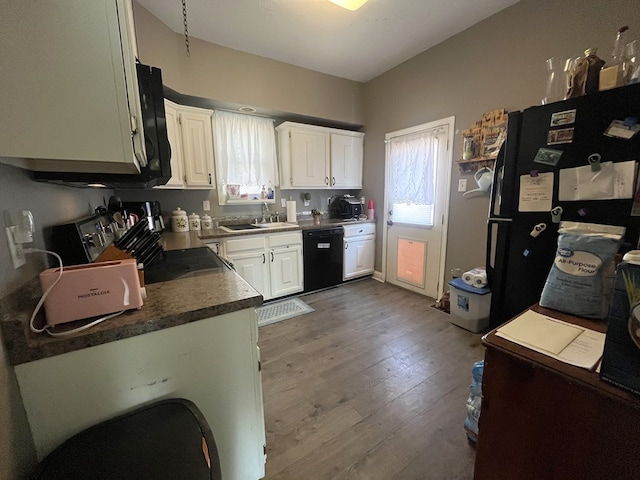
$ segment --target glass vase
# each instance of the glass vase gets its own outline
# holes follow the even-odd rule
[[[542,104],[549,104],[564,99],[566,94],[566,77],[564,71],[565,66],[564,61],[561,57],[552,57],[546,60],[547,72],[547,79],[545,91],[545,94],[542,100]]]

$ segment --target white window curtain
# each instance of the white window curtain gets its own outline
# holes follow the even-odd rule
[[[437,130],[427,130],[413,133],[389,139],[390,145],[391,190],[390,195],[394,222],[426,226],[432,226],[436,188],[435,184],[436,172],[436,156],[438,145]]]
[[[272,119],[243,114],[239,114],[222,111],[215,111],[213,117],[214,147],[218,169],[218,178],[222,185],[231,184],[237,184],[246,187],[277,186],[278,182],[277,160],[274,123]]]

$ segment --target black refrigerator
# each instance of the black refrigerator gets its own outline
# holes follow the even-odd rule
[[[496,327],[538,302],[556,253],[559,220],[566,220],[627,227],[621,252],[636,249],[640,230],[640,217],[632,216],[633,196],[637,196],[636,165],[640,158],[640,133],[630,138],[636,128],[634,121],[640,122],[640,83],[532,108],[509,114],[506,139],[496,160],[489,210],[486,259],[487,277],[492,294],[490,316],[490,328]],[[574,176],[584,182],[585,177],[598,179],[597,172],[611,174],[611,167],[615,172],[614,195],[590,190],[593,185],[583,183],[584,189],[574,185]],[[620,198],[630,190],[630,198]]]

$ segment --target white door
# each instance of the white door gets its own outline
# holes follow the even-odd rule
[[[271,298],[275,298],[293,293],[299,292],[303,290],[302,274],[302,250],[300,245],[278,248],[269,250],[270,260],[270,268]]]
[[[386,167],[384,220],[386,224],[383,241],[383,274],[385,281],[433,298],[438,298],[443,291],[447,216],[452,157],[454,116],[445,119],[386,134]]]
[[[198,112],[194,108],[187,111],[180,111],[180,122],[182,137],[183,157],[185,178],[187,187],[209,188],[214,188],[213,175],[213,142],[211,116],[212,112],[208,110],[200,109],[203,113]]]
[[[179,126],[178,110],[176,105],[169,101],[165,100],[165,111],[167,134],[170,146],[170,158],[171,172],[172,176],[166,184],[154,188],[182,188],[184,185],[183,181],[182,164],[183,163],[181,137]]]
[[[269,284],[267,257],[267,251],[250,251],[252,252],[232,253],[228,253],[226,257],[232,264],[237,273],[266,299],[270,298],[268,290]]]
[[[335,188],[362,188],[363,134],[356,134],[352,135],[332,133],[330,134],[331,144],[331,186]]]
[[[290,131],[290,140],[292,171],[292,186],[299,187],[325,187],[329,186],[329,166],[330,144],[329,135],[327,131],[320,129],[314,129],[292,128]]]
[[[344,248],[343,280],[346,280],[374,273],[375,247],[374,235],[368,235],[362,237],[346,238],[343,240]]]

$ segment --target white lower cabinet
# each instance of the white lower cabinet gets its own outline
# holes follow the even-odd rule
[[[241,238],[236,238],[225,240],[222,248],[224,256],[233,266],[237,273],[262,295],[265,300],[279,297],[303,291],[302,233],[298,231],[264,235],[248,235]]]
[[[66,439],[86,428],[151,402],[171,397],[185,398],[194,402],[204,415],[214,435],[220,457],[223,478],[257,480],[265,475],[265,430],[256,313],[254,307],[185,324],[14,366],[38,459],[41,460]]]
[[[374,272],[375,250],[375,224],[363,224],[361,225],[349,225],[344,227],[343,250],[344,248],[343,267],[343,280],[347,280],[363,276],[370,275]]]

